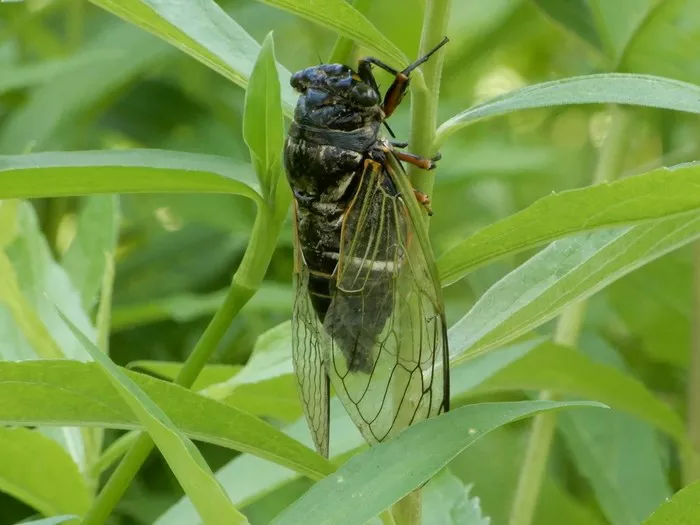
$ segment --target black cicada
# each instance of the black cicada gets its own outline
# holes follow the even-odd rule
[[[446,38],[432,51],[400,72],[374,58],[361,59],[356,72],[342,64],[324,64],[299,71],[291,77],[291,85],[300,95],[285,147],[285,166],[295,200],[295,281],[296,293],[293,317],[293,360],[306,416],[318,451],[327,457],[329,437],[329,392],[331,384],[368,443],[381,442],[412,423],[448,410],[449,398],[446,325],[440,287],[437,281],[433,257],[416,203],[406,201],[415,197],[399,160],[432,170],[437,159],[426,159],[397,149],[406,146],[379,138],[380,127],[400,103],[408,87],[410,73],[447,42]],[[382,100],[372,69],[373,65],[390,72],[395,78]],[[416,198],[429,210],[427,197],[415,191]]]

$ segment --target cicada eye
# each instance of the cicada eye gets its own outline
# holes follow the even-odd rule
[[[350,98],[359,105],[366,106],[372,106],[379,103],[379,97],[376,91],[367,84],[358,84],[354,86],[350,92]]]
[[[308,82],[306,70],[302,70],[295,73],[291,76],[290,81],[290,85],[297,91],[303,93],[307,86]]]

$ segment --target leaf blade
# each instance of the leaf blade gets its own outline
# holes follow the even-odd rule
[[[441,144],[452,134],[462,128],[477,121],[526,109],[582,104],[611,104],[634,105],[674,110],[692,113],[700,113],[700,86],[663,77],[649,75],[614,73],[607,73],[567,78],[528,86],[472,107],[451,118],[439,126],[436,139],[437,145]]]
[[[337,472],[317,483],[303,496],[272,521],[273,525],[304,523],[347,525],[361,525],[419,486],[442,468],[455,456],[485,434],[502,425],[543,411],[579,405],[579,403],[556,403],[536,401],[513,403],[488,403],[463,407],[413,425],[389,442],[377,445],[347,461]],[[405,460],[407,456],[412,458],[409,466]],[[435,440],[436,434],[443,438]]]

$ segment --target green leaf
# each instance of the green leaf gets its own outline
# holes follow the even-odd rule
[[[39,357],[46,358],[58,358],[63,357],[62,351],[54,340],[29,300],[23,294],[12,264],[5,252],[0,251],[0,273],[3,277],[0,281],[0,342],[0,355],[3,360],[21,360]]]
[[[18,234],[5,250],[14,270],[16,281],[23,296],[13,295],[13,301],[27,318],[24,319],[15,315],[18,325],[23,327],[25,336],[34,342],[39,343],[34,334],[26,330],[37,330],[42,345],[34,348],[43,357],[56,357],[47,338],[47,333],[60,349],[61,355],[80,360],[89,360],[89,355],[75,340],[70,331],[60,319],[53,305],[58,304],[75,324],[92,338],[96,337],[95,330],[88,315],[82,306],[79,294],[61,266],[54,261],[52,253],[41,231],[34,207],[25,202],[20,205],[17,218]],[[37,314],[45,328],[38,327],[34,321]],[[29,313],[27,309],[29,304],[36,314]]]
[[[342,36],[350,39],[372,51],[375,56],[388,59],[394,66],[403,67],[409,64],[404,54],[358,11],[349,3],[344,0],[258,0],[264,3],[285,10],[329,28],[333,30]]]
[[[700,12],[696,0],[667,0],[657,2],[652,14],[638,30],[629,43],[622,62],[622,68],[627,71],[658,74],[696,83],[700,82],[700,66],[697,61],[695,50],[700,43]]]
[[[28,101],[17,111],[12,111],[0,129],[0,152],[18,154],[32,150],[57,149],[65,140],[63,131],[73,125],[84,112],[91,109],[107,96],[117,91],[138,75],[153,68],[171,54],[171,49],[148,34],[124,24],[114,23],[101,26],[95,37],[84,44],[86,48],[73,58],[80,63],[49,82],[32,90]],[[104,60],[95,63],[85,58],[104,54]]]
[[[554,19],[598,49],[605,52],[610,60],[610,69],[614,69],[623,55],[630,40],[656,6],[658,0],[618,0],[611,2],[604,0],[535,0],[536,5]]]
[[[375,446],[364,452],[349,459],[337,472],[318,482],[304,495],[274,520],[271,524],[278,525],[305,523],[343,525],[361,525],[418,487],[447,465],[455,456],[492,430],[508,423],[546,411],[577,406],[603,406],[589,403],[558,403],[541,401],[510,403],[488,403],[462,407],[437,417],[423,421],[409,427],[394,439]]]
[[[205,525],[232,525],[249,523],[244,515],[237,511],[216,479],[201,453],[189,439],[181,433],[162,409],[142,391],[135,382],[131,379],[72,324],[68,318],[61,314],[62,318],[76,337],[94,359],[106,377],[136,416],[150,435],[167,462],[186,494],[190,497]]]
[[[615,410],[601,411],[584,409],[561,414],[557,419],[557,423],[579,472],[586,478],[593,489],[600,505],[610,522],[616,524],[637,525],[655,508],[671,495],[666,469],[662,462],[661,454],[662,444],[653,428],[637,419]],[[624,374],[625,367],[622,358],[600,338],[584,337],[580,345],[586,354],[609,370],[616,370]]]
[[[64,360],[44,360],[37,362],[0,362],[0,398],[14,402],[0,404],[0,423],[10,425],[59,425],[99,426],[124,429],[140,429],[141,425],[124,401],[110,385],[105,383],[103,375],[94,363],[82,363]],[[254,454],[316,479],[328,474],[334,470],[331,464],[297,441],[288,437],[272,426],[244,412],[194,393],[176,385],[127,370],[128,377],[162,408],[180,430],[194,439]]]
[[[654,361],[661,363],[668,363],[678,367],[687,366],[690,357],[692,304],[690,298],[692,291],[691,281],[693,269],[691,260],[681,252],[664,257],[637,270],[628,276],[616,282],[606,290],[606,297],[623,323],[640,341],[640,349]]]
[[[248,505],[296,478],[297,474],[287,469],[244,453],[230,462],[217,472],[217,477],[226,488],[235,503],[239,505]],[[504,367],[518,359],[538,346],[543,341],[540,339],[510,346],[475,358],[452,369],[452,394],[456,399]],[[337,398],[332,397],[330,414],[331,456],[337,459],[367,444],[364,440]],[[190,525],[196,518],[196,513],[188,500],[183,498],[160,516],[155,525]],[[284,433],[308,445],[314,447],[305,417],[284,429]],[[281,345],[286,343],[282,337],[285,323],[270,332],[276,331]],[[289,379],[296,380],[290,371]],[[291,370],[291,361],[286,367]],[[276,340],[270,336],[270,341]],[[286,341],[287,349],[290,343]],[[288,351],[287,358],[291,360]]]
[[[20,428],[0,428],[0,490],[25,503],[45,515],[64,514],[68,513],[82,515],[90,508],[92,496],[76,464],[56,441],[36,431]]]
[[[451,327],[449,334],[452,363],[457,363],[490,349],[500,346],[541,325],[554,317],[565,307],[588,297],[629,272],[700,237],[700,214],[694,213],[634,226],[584,234],[556,241],[500,280],[487,291],[466,315]]]
[[[473,484],[472,493],[479,496],[482,508],[492,521],[492,525],[504,524],[508,523],[510,507],[506,502],[511,502],[515,493],[520,471],[512,465],[522,465],[527,450],[528,438],[531,425],[526,423],[522,425],[507,426],[494,431],[485,439],[479,441],[459,455],[450,465],[450,470],[466,483]],[[543,478],[540,499],[547,504],[538,504],[533,522],[538,525],[611,525],[601,518],[598,510],[575,496],[564,486],[566,479],[562,480],[557,471],[551,470]],[[565,412],[559,412],[556,417],[561,417]],[[609,412],[601,410],[597,412]]]
[[[276,68],[276,62],[272,32],[264,40],[260,53],[254,66],[246,92],[243,120],[243,137],[249,148],[254,167],[267,202],[273,199],[282,168],[281,158],[284,141],[284,120],[281,106],[279,81]]]
[[[256,415],[274,417],[284,421],[293,421],[302,414],[302,410],[298,395],[298,384],[294,375],[290,352],[291,338],[291,322],[286,322],[267,331],[258,338],[251,356],[241,372],[220,383],[211,385],[202,391],[202,394],[218,399]]]
[[[202,0],[195,2],[184,2],[176,0],[121,0],[117,2],[110,0],[90,0],[95,4],[152,33],[193,57],[238,85],[246,87],[260,48],[259,44],[220,7],[213,0]],[[291,114],[297,98],[289,84],[290,73],[278,65],[278,69],[282,82],[282,96],[287,114]]]
[[[48,518],[36,520],[28,521],[23,521],[15,525],[56,525],[70,521],[77,518],[77,516],[69,515],[65,515],[63,516],[56,516]]]
[[[572,32],[577,35],[597,49],[602,51],[603,45],[601,41],[601,37],[596,26],[593,14],[587,0],[534,0],[535,5],[556,21]]]
[[[545,342],[521,357],[516,361],[492,375],[469,392],[470,395],[513,390],[549,390],[559,393],[595,400],[633,415],[658,427],[682,443],[686,440],[684,424],[675,411],[658,399],[639,381],[609,366],[596,363],[582,353],[567,347]]]
[[[107,261],[106,257],[115,253],[119,228],[119,201],[117,196],[108,196],[93,196],[86,199],[78,216],[76,232],[75,237],[61,260],[61,264],[73,283],[80,293],[83,307],[89,311],[96,299],[102,283]]]
[[[162,192],[177,193],[194,192],[227,193],[245,196],[257,202],[260,198],[256,182],[249,165],[222,157],[161,150],[129,150],[117,151],[55,152],[10,156],[0,156],[0,198],[26,198],[119,193],[145,193]]]
[[[249,454],[242,454],[217,471],[217,477],[226,488],[234,503],[240,506],[246,506],[297,478],[298,474],[280,466],[260,459]],[[331,398],[330,423],[332,439],[330,452],[331,456],[337,458],[366,444],[352,421],[337,398]],[[183,498],[172,506],[155,521],[154,525],[191,525],[196,518],[196,513],[188,498]],[[314,447],[306,419],[303,417],[285,429],[285,433],[310,447]]]
[[[452,474],[448,469],[444,470],[430,480],[422,490],[422,515],[423,523],[434,525],[490,525],[490,519],[482,515],[479,497],[470,496],[471,486],[465,487],[461,480]]]
[[[682,489],[669,500],[663,504],[643,522],[643,525],[700,525],[700,506],[698,503],[700,500],[700,481],[696,481]]]
[[[610,58],[613,65],[616,66],[622,58],[631,39],[647,21],[648,16],[653,13],[656,6],[659,2],[658,0],[618,0],[611,2],[604,0],[589,0],[590,8],[594,14],[607,54]]]
[[[700,183],[700,164],[688,164],[671,169],[663,168],[607,184],[601,184],[581,189],[567,191],[542,198],[524,210],[486,227],[472,235],[442,255],[438,261],[438,268],[443,286],[453,284],[471,271],[506,255],[511,255],[571,234],[655,219],[700,209],[700,192],[696,191]]]
[[[102,50],[94,51],[88,48],[87,52],[82,52],[74,56],[56,60],[48,60],[36,63],[20,64],[5,68],[0,67],[0,94],[17,89],[32,87],[52,82],[64,75],[76,73],[88,67],[99,67],[101,63],[112,60],[120,55],[119,51]]]
[[[460,129],[477,121],[526,109],[583,104],[597,104],[610,103],[642,106],[696,113],[700,113],[700,86],[658,76],[610,73],[580,76],[532,85],[503,95],[475,106],[453,117],[438,127],[436,142],[439,146],[451,135]]]

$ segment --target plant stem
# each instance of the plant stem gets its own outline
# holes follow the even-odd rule
[[[700,241],[696,241],[693,246],[693,271],[691,328],[692,332],[690,364],[688,373],[687,416],[688,437],[692,448],[687,451],[683,469],[685,485],[700,479],[700,458],[698,454],[700,450]]]
[[[411,92],[411,117],[409,143],[413,153],[429,157],[436,153],[432,150],[436,132],[438,99],[444,51],[440,51],[422,66],[422,78],[416,70]],[[419,50],[419,56],[424,55],[440,42],[445,35],[452,0],[427,0]],[[422,508],[420,488],[408,495],[392,507],[392,513],[397,525],[420,525],[422,518]],[[410,181],[413,187],[428,194],[432,191],[433,174],[418,173],[412,165],[409,170]]]
[[[276,242],[276,234],[271,236],[269,210],[260,204],[257,214],[250,241],[240,265],[232,280],[228,293],[175,379],[173,383],[190,388],[218,345],[232,321],[241,309],[254,294],[262,281]],[[115,470],[89,510],[81,525],[102,525],[121,498],[154,446],[153,441],[147,433],[141,433]]]
[[[412,152],[429,158],[435,154],[434,147],[437,123],[437,113],[441,76],[444,58],[444,48],[421,66],[424,85],[416,78],[411,91],[411,123],[409,137],[409,146]],[[425,15],[418,56],[422,56],[433,48],[445,36],[451,5],[451,0],[427,0]],[[414,188],[429,195],[432,191],[434,172],[428,173],[414,166],[409,166],[409,177]]]
[[[338,37],[330,54],[329,63],[336,63],[347,64],[350,55],[354,44],[354,40],[344,37]],[[371,3],[371,0],[353,0],[352,5],[356,10],[363,14],[367,11]]]
[[[549,457],[549,453],[556,429],[556,416],[552,413],[545,413],[535,417],[512,505],[509,521],[509,525],[531,525],[535,512]],[[592,183],[598,184],[614,180],[621,171],[628,144],[628,134],[629,120],[626,111],[613,105],[610,110],[612,118],[611,125],[599,156]],[[587,302],[583,301],[565,308],[558,320],[553,339],[554,343],[572,347],[576,346],[585,314]],[[557,400],[556,394],[544,390],[539,396],[539,400]]]

